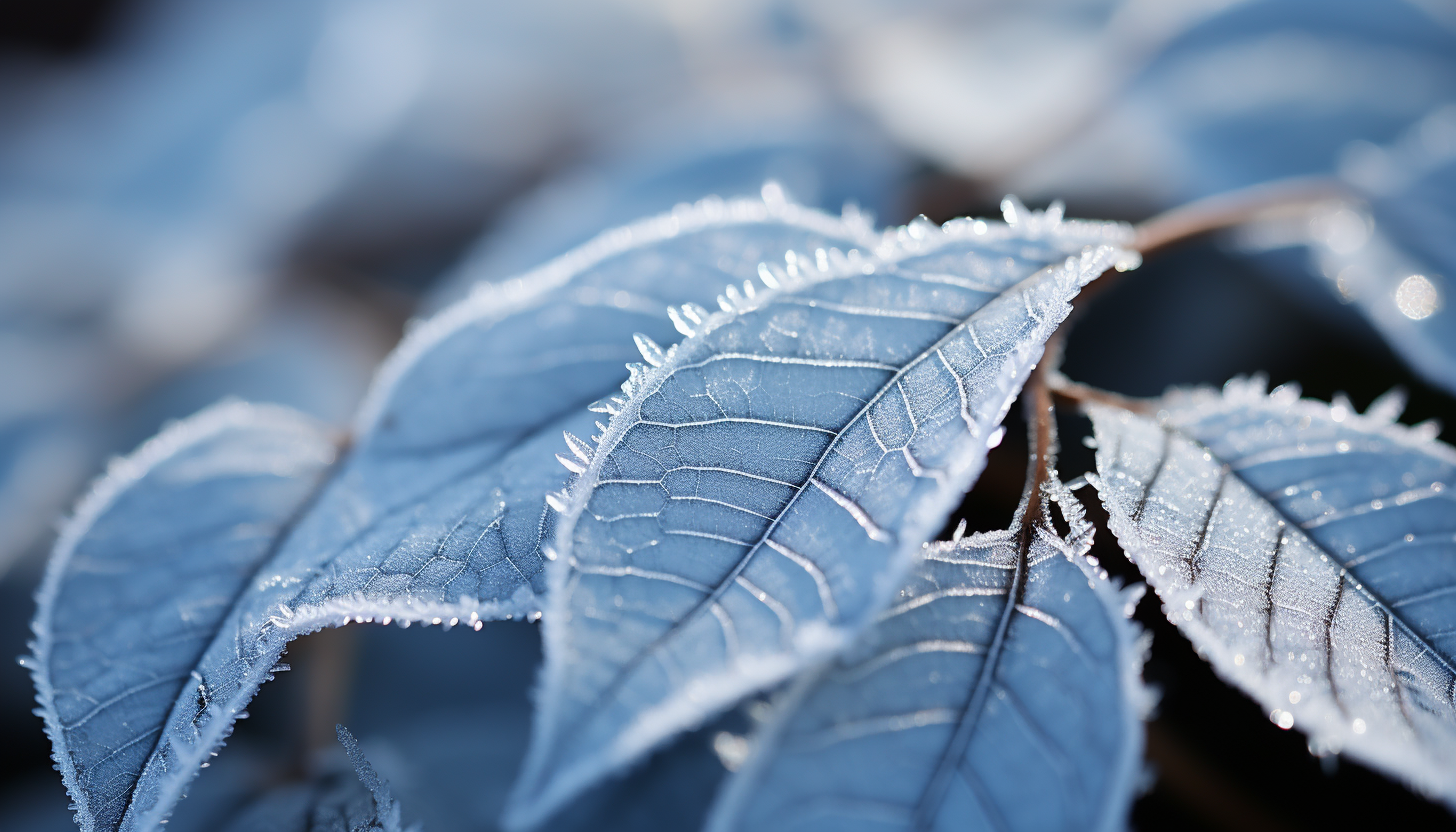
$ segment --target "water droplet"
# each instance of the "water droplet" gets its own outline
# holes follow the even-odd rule
[[[1352,723],[1352,728],[1355,734],[1364,734],[1367,727],[1365,721],[1360,718],[1355,718]]]
[[[1301,695],[1299,691],[1291,691],[1288,697],[1290,704],[1297,704],[1301,699]]]
[[[1237,666],[1243,666],[1245,662],[1245,657],[1241,654],[1236,654],[1234,657],[1234,664]]]
[[[1438,290],[1432,281],[1423,275],[1415,274],[1404,278],[1396,288],[1393,301],[1401,313],[1412,320],[1421,320],[1430,316],[1440,307],[1440,298]]]

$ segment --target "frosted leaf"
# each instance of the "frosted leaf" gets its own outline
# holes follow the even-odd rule
[[[1409,428],[1393,423],[1402,406],[1395,396],[1383,397],[1361,416],[1341,397],[1331,404],[1299,399],[1297,390],[1285,386],[1266,395],[1262,381],[1234,380],[1220,393],[1206,389],[1174,391],[1151,403],[1157,419],[1103,406],[1089,407],[1098,446],[1096,484],[1119,542],[1163,600],[1165,612],[1223,676],[1262,704],[1276,724],[1305,731],[1317,749],[1347,753],[1456,806],[1456,650],[1450,589],[1456,574],[1456,511],[1452,511],[1456,451],[1435,439],[1432,425]]]
[[[53,753],[84,830],[117,828],[133,800],[155,794],[152,784],[135,793],[141,768],[162,743],[173,702],[180,698],[213,709],[212,692],[195,674],[197,660],[228,612],[231,600],[246,590],[275,544],[275,537],[319,483],[335,453],[334,445],[316,423],[280,408],[224,403],[169,428],[130,457],[113,464],[63,531],[40,590],[31,668]]]
[[[814,828],[845,830],[1111,830],[1124,826],[1141,762],[1143,716],[1151,700],[1139,679],[1146,645],[1126,615],[1142,588],[1120,593],[1085,556],[1093,534],[1073,496],[1064,493],[1071,529],[1065,540],[1047,525],[1031,530],[1024,546],[1014,528],[931,545],[892,605],[839,661],[801,678],[783,694],[753,741],[748,759],[721,791],[706,828],[709,832]]]
[[[233,814],[224,832],[255,832],[262,829],[271,832],[402,832],[399,803],[391,795],[388,783],[381,779],[363,753],[354,737],[342,726],[337,726],[338,737],[354,767],[354,772],[336,771],[321,776],[307,783],[279,787]],[[408,832],[419,832],[419,826],[411,826]]]
[[[226,544],[234,524],[249,519],[219,499],[215,516],[195,509],[198,492],[164,491],[137,516],[131,499],[109,507],[117,524],[167,536],[173,516],[211,517],[219,542],[204,538],[175,553],[231,589],[207,595],[206,617],[182,604],[195,643],[179,654],[170,642],[157,643],[158,657],[178,665],[173,682],[144,689],[148,717],[129,717],[126,737],[99,739],[96,753],[110,766],[90,797],[88,781],[69,779],[85,829],[148,828],[167,816],[188,782],[230,731],[234,718],[268,677],[291,639],[324,627],[362,621],[481,626],[484,621],[539,613],[537,594],[544,587],[542,542],[555,523],[542,495],[562,488],[570,475],[551,452],[589,457],[595,417],[585,406],[616,389],[623,359],[636,354],[632,334],[670,342],[675,330],[663,308],[672,303],[710,301],[736,273],[722,265],[759,248],[875,240],[862,225],[778,200],[710,200],[612,232],[520,279],[483,290],[414,330],[384,366],[359,419],[354,446],[294,523],[281,527],[317,483],[321,471],[295,487],[272,525],[255,524],[247,559],[195,559],[198,546]],[[142,558],[148,552],[114,548],[97,530],[78,519],[55,558],[50,594],[57,601],[38,615],[38,656],[45,657],[54,609],[89,609],[88,571],[72,582],[66,546],[94,547],[86,569],[123,573],[140,582],[152,574],[117,565],[89,565],[104,558]],[[135,590],[148,593],[141,610],[175,610],[195,590],[162,580]],[[105,657],[127,652],[114,646],[95,647],[88,624],[86,640],[68,632],[64,638]],[[126,479],[106,488],[150,494],[152,482]],[[212,473],[221,492],[232,494],[234,472],[225,467]],[[117,706],[98,693],[89,706],[108,714]],[[255,463],[240,455],[232,461],[247,473]],[[44,700],[48,682],[36,676]]]
[[[790,255],[773,279],[780,288],[719,297],[724,310],[692,326],[696,334],[668,352],[662,367],[636,372],[588,468],[565,496],[544,632],[546,655],[531,752],[506,814],[509,826],[537,825],[571,796],[685,729],[844,645],[883,606],[983,465],[989,440],[1079,287],[1128,255],[1126,225],[1058,221],[1008,201],[1009,224],[964,220],[938,227],[924,220],[886,232],[872,259],[832,251]]]

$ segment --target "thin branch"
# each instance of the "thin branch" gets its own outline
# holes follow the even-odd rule
[[[1144,255],[1211,233],[1261,221],[1306,215],[1332,202],[1349,202],[1359,200],[1351,191],[1336,180],[1323,177],[1310,177],[1275,181],[1208,197],[1165,212],[1137,225],[1134,248]]]
[[[1071,380],[1059,372],[1053,372],[1048,379],[1048,386],[1054,399],[1072,404],[1098,404],[1114,407],[1143,415],[1151,415],[1153,408],[1151,402],[1104,390]]]
[[[1334,201],[1349,202],[1359,198],[1336,180],[1323,177],[1306,177],[1270,182],[1201,199],[1155,216],[1137,225],[1132,247],[1144,256],[1164,250],[1208,234],[1262,221],[1307,216]],[[1041,383],[1058,399],[1078,403],[1095,402],[1141,413],[1150,412],[1146,403],[1069,380],[1059,372],[1067,333],[1096,296],[1116,284],[1120,272],[1114,268],[1108,270],[1084,288],[1075,301],[1072,312],[1047,342],[1039,371],[1045,368]],[[1030,379],[1027,391],[1034,393]]]

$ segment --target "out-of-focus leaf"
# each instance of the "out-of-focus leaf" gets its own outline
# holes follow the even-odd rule
[[[1144,64],[1129,86],[1062,146],[1038,159],[1007,186],[1037,194],[1052,189],[1082,198],[1115,198],[1165,205],[1279,178],[1334,173],[1344,148],[1353,141],[1387,142],[1432,108],[1456,96],[1456,31],[1408,0],[1371,4],[1353,0],[1257,0],[1233,4],[1180,33]],[[1127,12],[1148,13],[1150,5],[1127,4]]]
[[[1119,592],[1085,556],[1094,532],[1075,496],[1057,491],[1070,530],[1064,539],[1046,523],[1019,535],[1017,528],[931,545],[888,611],[836,662],[795,682],[754,737],[748,758],[720,793],[707,828],[711,832],[784,829],[1109,830],[1125,826],[1142,754],[1142,719],[1151,701],[1139,678],[1145,646],[1128,617],[1142,590]]]
[[[904,156],[867,125],[844,115],[822,115],[819,121],[776,119],[768,126],[709,119],[692,112],[690,128],[665,129],[654,123],[654,134],[604,160],[597,160],[558,176],[532,194],[514,202],[509,215],[495,223],[425,301],[437,308],[464,296],[477,283],[499,281],[542,263],[592,238],[601,230],[664,211],[711,193],[726,198],[757,195],[766,181],[773,181],[804,205],[834,212],[853,202],[872,215],[882,215],[897,208],[895,201],[908,169]],[[768,259],[777,259],[783,252],[768,252]]]
[[[196,712],[212,715],[224,707],[197,673],[199,658],[239,594],[268,577],[255,574],[276,544],[276,536],[317,485],[335,455],[334,445],[315,423],[281,409],[225,403],[174,426],[113,467],[83,503],[63,533],[40,590],[32,658],[28,659],[56,761],[76,806],[77,820],[83,830],[118,828],[134,803],[147,807],[158,799],[161,783],[138,779],[144,765],[177,733],[192,733],[196,726],[169,713],[179,698],[189,701]],[[184,769],[184,783],[195,769]]]
[[[1313,266],[1345,302],[1353,303],[1406,361],[1425,378],[1456,395],[1456,305],[1452,301],[1452,280],[1456,275],[1456,136],[1456,104],[1449,104],[1425,116],[1388,148],[1362,142],[1346,150],[1341,174],[1368,200],[1368,210],[1356,205],[1335,205],[1311,223],[1308,241],[1313,251]]]
[[[1342,398],[1331,404],[1304,400],[1289,386],[1266,395],[1262,381],[1234,380],[1220,393],[1206,389],[1174,391],[1147,403],[1155,419],[1105,405],[1090,406],[1098,450],[1096,484],[1118,540],[1161,597],[1166,613],[1222,676],[1263,704],[1276,724],[1306,731],[1315,749],[1348,753],[1456,806],[1456,641],[1456,609],[1450,604],[1456,556],[1456,451],[1435,439],[1435,425],[1410,428],[1393,423],[1401,407],[1397,397],[1382,398],[1361,416]]]
[[[1097,114],[1162,47],[1195,23],[1240,0],[1200,0],[1172,4],[1136,0],[1034,0],[1015,4],[919,2],[912,3],[859,0],[855,2],[797,4],[829,47],[842,54],[843,82],[857,100],[869,108],[898,140],[948,167],[981,180],[998,181],[1064,143]]]
[[[888,232],[873,257],[835,251],[788,257],[788,269],[762,270],[763,286],[730,287],[714,317],[690,306],[677,315],[689,339],[667,351],[642,338],[638,345],[651,367],[635,366],[624,392],[599,406],[614,415],[596,447],[582,448],[580,481],[551,499],[564,513],[545,626],[546,659],[531,751],[506,817],[508,826],[538,825],[568,798],[682,731],[842,646],[885,604],[960,496],[978,475],[1005,411],[1080,287],[1123,258],[1130,229],[1117,223],[1062,222],[1059,209],[1033,214],[1008,199],[1006,224],[961,220],[940,228],[925,221]]]

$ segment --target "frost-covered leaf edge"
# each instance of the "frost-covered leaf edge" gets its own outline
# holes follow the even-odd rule
[[[1004,222],[960,218],[938,225],[923,217],[881,233],[869,253],[820,249],[811,255],[788,251],[784,266],[766,264],[758,269],[762,289],[746,281],[742,288],[730,285],[718,299],[720,311],[710,313],[692,304],[671,311],[678,328],[688,339],[709,332],[745,313],[765,306],[778,296],[819,282],[869,273],[950,242],[974,239],[992,241],[1054,237],[1079,240],[1083,251],[1041,269],[1004,291],[1002,295],[1056,270],[1068,310],[1078,290],[1109,269],[1129,270],[1141,264],[1130,225],[1117,221],[1064,220],[1062,203],[1056,201],[1044,211],[1029,211],[1017,198],[1008,196],[1002,203]],[[590,408],[613,416],[593,445],[581,449],[568,439],[568,450],[581,464],[567,488],[548,496],[548,504],[563,516],[547,562],[547,609],[543,612],[543,660],[536,686],[533,732],[540,728],[541,697],[556,684],[559,667],[549,658],[562,650],[550,606],[560,596],[571,571],[567,552],[574,520],[584,509],[592,491],[584,485],[595,473],[599,450],[617,441],[633,421],[622,417],[629,402],[671,375],[670,361],[679,345],[666,348],[637,339],[646,364],[628,364],[630,378],[621,385],[625,397],[613,397]],[[908,571],[919,559],[923,543],[936,533],[981,469],[950,473],[956,487],[946,488],[942,506],[928,506],[908,523],[898,557],[877,589],[877,609],[887,605]],[[518,791],[545,750],[533,742],[501,821],[507,829],[530,829],[540,825],[564,800],[600,777],[580,776],[558,781],[534,803],[526,803]],[[726,678],[704,686],[718,695],[698,701],[700,715],[714,713],[803,669],[804,663],[764,666],[752,683],[735,690]],[[610,770],[630,765],[649,750],[706,718],[689,714],[681,726],[631,743],[619,742],[607,765]],[[858,631],[841,633],[810,632],[803,645],[811,665],[846,648]],[[1040,356],[1045,343],[1038,343],[1012,390],[1018,392]],[[1016,394],[1008,396],[995,423],[1003,422]]]
[[[1344,422],[1418,452],[1439,454],[1456,466],[1456,450],[1438,440],[1442,425],[1433,419],[1410,426],[1397,421],[1405,406],[1405,395],[1398,387],[1376,398],[1361,414],[1343,393],[1334,394],[1330,403],[1303,397],[1299,384],[1286,383],[1269,390],[1267,377],[1262,374],[1233,377],[1220,388],[1207,385],[1172,387],[1161,396],[1140,401],[1154,408],[1163,403],[1178,407],[1248,407],[1272,404],[1289,410],[1323,414],[1342,410]],[[1241,664],[1213,631],[1197,619],[1186,620],[1172,611],[1199,594],[1196,590],[1168,590],[1169,579],[1143,570],[1127,545],[1142,539],[1131,520],[1106,507],[1110,531],[1158,597],[1166,617],[1181,631],[1219,678],[1272,713],[1288,707],[1288,701],[1266,692],[1267,683],[1252,663]],[[1456,799],[1439,796],[1444,788],[1432,778],[1424,778],[1413,767],[1397,765],[1382,758],[1378,767],[1429,798],[1442,800],[1456,811]],[[1310,736],[1312,748],[1325,748],[1325,752],[1343,750],[1347,739],[1357,736],[1348,724],[1339,735],[1312,733],[1309,723],[1299,723],[1299,728]],[[1362,581],[1332,557],[1348,584],[1369,595]],[[1288,523],[1286,533],[1304,536],[1315,550],[1326,551],[1296,523]],[[1098,473],[1085,475],[1100,497],[1106,484]],[[1099,407],[1111,413],[1119,410],[1111,405],[1090,405],[1087,412]],[[1143,413],[1142,417],[1157,420],[1157,414]],[[1420,637],[1412,632],[1408,634],[1422,644]]]
[[[411,321],[402,340],[381,363],[354,420],[354,433],[364,437],[378,424],[397,382],[435,345],[466,326],[501,320],[566,284],[573,276],[617,254],[696,231],[751,223],[776,221],[832,236],[856,240],[868,248],[878,244],[880,237],[873,229],[872,218],[848,204],[840,217],[792,201],[775,181],[764,184],[760,197],[706,197],[694,203],[682,203],[671,210],[602,232],[591,240],[519,276],[477,284],[468,295],[427,318]]]
[[[31,623],[32,639],[28,644],[29,653],[21,662],[30,672],[38,706],[33,713],[42,718],[52,749],[51,756],[73,802],[76,823],[83,832],[89,832],[94,824],[85,794],[76,780],[75,767],[69,755],[61,752],[65,735],[53,702],[55,694],[48,675],[53,637],[45,623],[51,618],[62,579],[77,546],[98,519],[130,487],[179,450],[235,427],[262,424],[279,428],[327,435],[323,423],[282,405],[252,404],[229,398],[186,418],[172,422],[130,454],[112,459],[79,500],[73,513],[62,525],[41,582],[35,594],[37,609]]]

